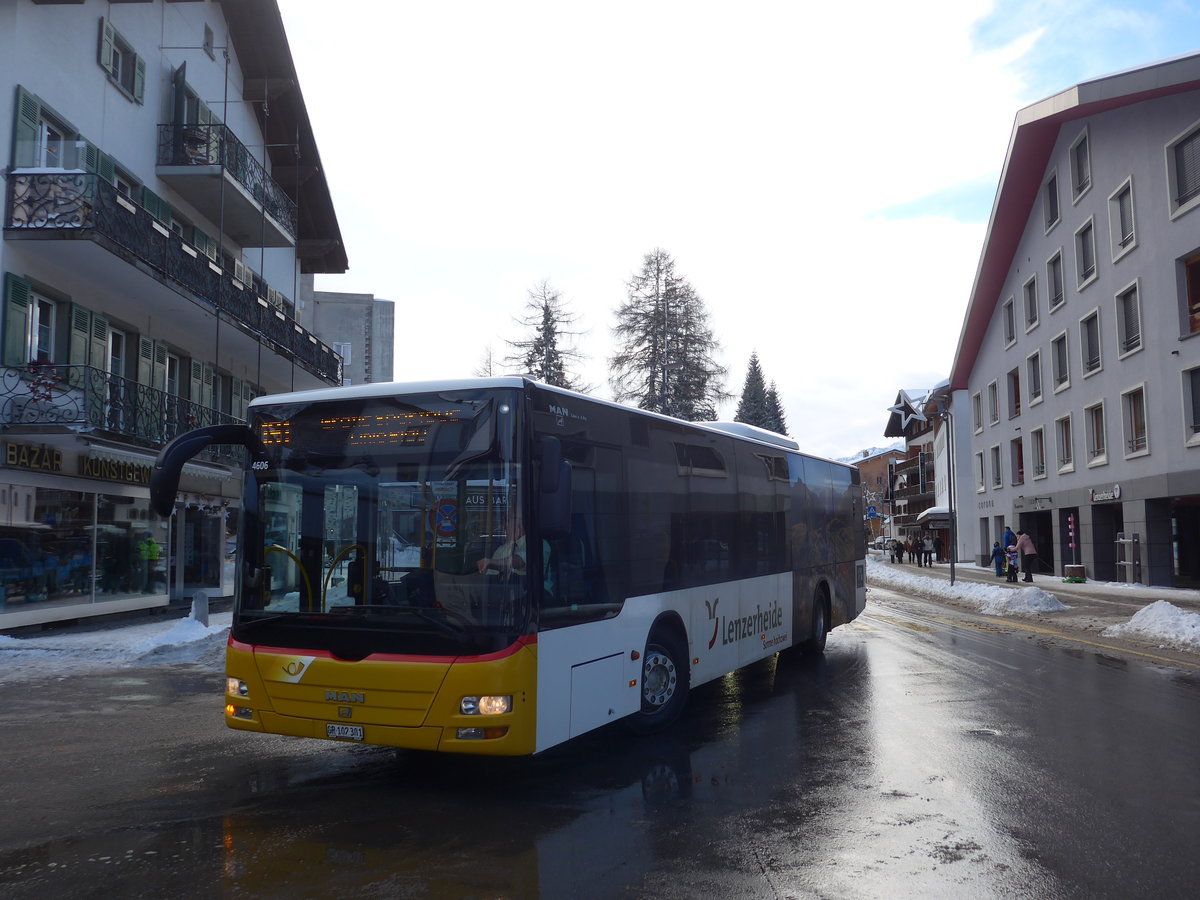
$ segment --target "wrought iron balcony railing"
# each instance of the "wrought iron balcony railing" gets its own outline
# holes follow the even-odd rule
[[[297,206],[262,165],[226,125],[172,124],[159,125],[158,157],[157,164],[161,166],[221,166],[260,203],[269,215],[287,229],[294,240],[297,233]]]
[[[110,242],[131,253],[166,279],[238,321],[287,358],[293,358],[309,371],[332,384],[341,384],[341,359],[327,346],[266,298],[274,292],[250,269],[241,273],[245,284],[201,251],[164,226],[97,175],[79,172],[25,173],[9,173],[10,194],[5,226],[7,232],[63,233],[65,237],[87,232],[103,243]]]
[[[241,422],[236,417],[128,379],[109,374],[95,367],[31,362],[28,366],[0,368],[0,427],[9,430],[26,427],[51,426],[82,432],[97,432],[143,446],[159,448],[180,434],[200,426]]]

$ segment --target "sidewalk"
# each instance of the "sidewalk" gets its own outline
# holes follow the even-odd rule
[[[1033,583],[1009,583],[992,570],[969,563],[955,565],[954,584],[950,585],[950,567],[948,562],[920,568],[914,563],[889,563],[887,556],[869,550],[866,576],[869,587],[897,590],[991,614],[1038,620],[1050,627],[1084,632],[1097,639],[1122,639],[1157,648],[1169,647],[1191,654],[1200,653],[1200,592],[1196,590],[1105,582],[1067,583],[1060,576],[1035,575]]]

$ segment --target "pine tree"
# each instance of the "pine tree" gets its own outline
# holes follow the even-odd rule
[[[772,381],[766,395],[771,417],[771,425],[767,426],[770,430],[782,435],[788,435],[785,415],[777,391],[775,382]]]
[[[644,256],[642,270],[627,283],[627,300],[617,311],[617,324],[613,330],[619,349],[609,360],[610,382],[614,398],[620,402],[633,401],[640,408],[660,412],[694,422],[715,418],[717,405],[731,397],[722,389],[727,370],[714,360],[720,344],[713,338],[703,301],[688,282],[676,274],[674,261],[663,249],[657,249]]]
[[[572,347],[561,344],[564,338],[576,338],[581,332],[566,330],[576,322],[576,316],[566,310],[561,294],[544,280],[528,292],[525,316],[515,320],[531,334],[527,338],[506,342],[515,352],[504,360],[507,365],[542,382],[560,387],[582,391],[589,391],[592,386],[583,384],[567,366],[586,357]]]
[[[752,352],[749,363],[742,394],[733,421],[770,429],[774,422],[764,379],[756,352]]]

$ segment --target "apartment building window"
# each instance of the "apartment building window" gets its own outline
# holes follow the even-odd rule
[[[1048,301],[1049,310],[1053,311],[1061,305],[1065,299],[1062,266],[1062,254],[1060,249],[1047,263],[1047,289],[1049,294]]]
[[[1056,448],[1058,469],[1060,473],[1074,470],[1072,418],[1068,415],[1055,420],[1056,434]]]
[[[1017,367],[1008,372],[1007,377],[1008,401],[1008,418],[1012,419],[1021,415],[1021,394],[1020,371]]]
[[[1182,372],[1184,401],[1185,433],[1186,440],[1189,445],[1200,444],[1200,366],[1186,371]]]
[[[1031,406],[1042,400],[1042,383],[1040,351],[1036,351],[1027,358],[1027,374],[1028,392]]]
[[[1110,235],[1113,261],[1117,261],[1136,246],[1136,242],[1132,182],[1131,178],[1125,181],[1109,198]]]
[[[1200,121],[1193,124],[1167,144],[1166,153],[1170,194],[1171,217],[1174,218],[1191,210],[1200,203]]]
[[[1023,443],[1022,438],[1015,438],[1010,441],[1010,466],[1012,477],[1012,485],[1018,485],[1023,484],[1024,480]]]
[[[1027,332],[1037,325],[1039,316],[1038,308],[1037,285],[1035,276],[1025,283],[1023,290],[1024,296],[1025,318],[1025,330]]]
[[[107,19],[100,19],[99,64],[107,73],[111,82],[115,84],[127,96],[139,104],[143,103],[146,68],[145,60],[138,56],[131,46],[115,29]]]
[[[972,412],[972,421],[974,433],[980,433],[983,427],[982,404],[982,397],[980,393],[976,392],[971,396]]]
[[[1057,391],[1069,387],[1069,359],[1067,345],[1067,334],[1063,332],[1054,338],[1051,345],[1052,364],[1054,385],[1054,390]]]
[[[57,306],[53,301],[35,293],[30,282],[11,273],[6,273],[4,284],[3,344],[3,364],[7,366],[23,366],[31,362],[54,362],[55,333]]]
[[[1196,253],[1182,262],[1185,287],[1187,294],[1186,300],[1187,306],[1187,333],[1195,333],[1200,332],[1200,253]]]
[[[1118,340],[1120,351],[1119,356],[1124,356],[1142,348],[1142,337],[1140,323],[1140,307],[1138,287],[1136,282],[1117,295],[1116,301],[1117,309]]]
[[[1011,297],[1003,305],[1002,310],[1005,346],[1010,345],[1016,340],[1015,323],[1014,304]]]
[[[1107,449],[1106,443],[1104,405],[1102,402],[1084,409],[1087,429],[1088,465],[1097,465],[1106,462]]]
[[[984,455],[982,451],[975,454],[975,470],[976,492],[984,492],[986,489],[986,479]]]
[[[1085,378],[1102,367],[1098,311],[1094,311],[1080,321],[1081,356],[1082,368]]]
[[[1122,414],[1126,457],[1148,454],[1147,412],[1144,386],[1139,386],[1122,394]]]
[[[1035,429],[1030,434],[1032,474],[1034,479],[1044,478],[1046,474],[1045,444],[1044,429],[1040,427]]]
[[[989,424],[995,424],[999,422],[998,389],[997,382],[994,381],[989,383],[987,387],[988,395]]]
[[[992,473],[992,484],[993,488],[999,488],[1003,485],[1001,459],[1001,449],[998,444],[990,448],[990,452]]]
[[[1090,218],[1075,234],[1075,241],[1077,268],[1077,287],[1081,290],[1097,278],[1097,271],[1093,223]]]
[[[1073,200],[1077,202],[1090,188],[1091,184],[1090,155],[1088,133],[1086,128],[1081,135],[1075,140],[1070,149],[1070,157],[1072,173]]]
[[[1060,220],[1059,198],[1057,171],[1050,176],[1043,189],[1043,202],[1046,233],[1050,231]]]

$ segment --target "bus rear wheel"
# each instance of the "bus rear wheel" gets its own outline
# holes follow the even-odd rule
[[[643,658],[641,685],[641,710],[626,721],[634,732],[644,734],[660,730],[678,718],[686,702],[689,691],[689,668],[685,645],[676,633],[657,628],[648,639]]]
[[[803,651],[807,654],[820,654],[824,652],[828,633],[828,601],[823,592],[818,594],[814,599],[812,617],[812,626],[809,638],[801,645]]]

